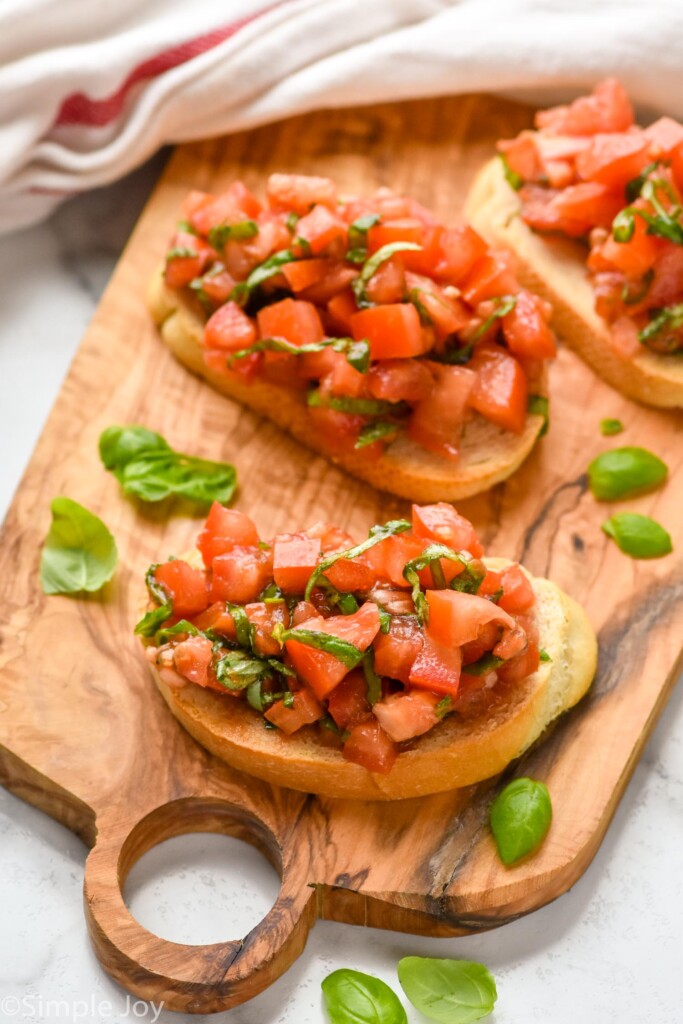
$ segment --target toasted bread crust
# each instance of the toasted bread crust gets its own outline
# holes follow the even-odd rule
[[[535,592],[540,644],[552,660],[542,662],[536,672],[520,683],[506,687],[498,683],[485,714],[468,718],[452,715],[431,732],[417,739],[411,749],[402,751],[389,774],[376,774],[345,760],[338,750],[319,745],[311,728],[290,736],[264,728],[261,717],[246,703],[190,683],[178,690],[163,683],[155,667],[151,666],[155,681],[174,716],[205,748],[234,767],[276,785],[333,797],[369,800],[405,799],[467,786],[499,773],[541,735],[550,722],[582,697],[593,679],[597,661],[597,641],[583,609],[547,579],[530,578]],[[484,559],[490,568],[501,569],[511,563],[501,559]]]
[[[202,349],[203,321],[182,295],[166,286],[161,273],[157,272],[149,284],[148,305],[165,342],[180,362],[207,381],[216,389],[273,421],[307,447],[327,457],[354,476],[397,496],[420,502],[455,501],[486,490],[511,475],[529,455],[544,425],[544,418],[537,414],[529,415],[524,432],[519,435],[500,429],[476,414],[465,426],[460,459],[455,463],[431,453],[411,441],[403,434],[388,446],[381,458],[372,461],[361,451],[333,456],[327,449],[322,438],[312,430],[305,399],[302,395],[262,380],[247,383],[239,375],[218,373],[205,366]],[[545,378],[535,386],[538,393],[545,393]]]
[[[517,272],[524,285],[549,300],[554,307],[553,326],[564,341],[608,383],[618,391],[645,404],[667,408],[683,406],[683,357],[658,355],[645,349],[631,360],[622,359],[612,350],[608,324],[595,312],[593,290],[585,268],[586,253],[581,244],[567,239],[543,237],[533,232],[519,217],[520,202],[518,196],[506,181],[501,161],[495,158],[483,167],[470,190],[464,212],[471,224],[490,244],[508,247],[518,259]]]

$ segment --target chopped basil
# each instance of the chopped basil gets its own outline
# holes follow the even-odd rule
[[[550,662],[553,660],[546,650],[540,649],[539,653],[539,657],[541,662]]]
[[[380,222],[380,217],[377,213],[372,213],[361,216],[350,224],[348,232],[348,239],[349,249],[365,249],[367,252],[367,235],[370,228]]]
[[[654,279],[654,271],[652,268],[645,273],[636,287],[634,288],[630,282],[626,281],[622,287],[621,294],[621,300],[626,305],[634,305],[641,302],[646,296]]]
[[[363,656],[361,663],[367,685],[367,698],[370,705],[373,705],[379,701],[382,695],[381,684],[381,678],[376,672],[374,666],[374,653],[372,648],[369,648]]]
[[[396,423],[384,420],[376,420],[366,426],[362,429],[354,446],[357,450],[374,443],[379,440],[396,434],[398,428]]]
[[[683,223],[681,219],[682,209],[668,183],[665,179],[647,178],[640,189],[641,196],[650,202],[655,210],[654,214],[629,205],[615,217],[612,226],[612,232],[615,242],[626,243],[630,241],[635,231],[635,216],[640,217],[647,225],[647,234],[664,238],[678,245],[683,245]],[[664,192],[673,204],[671,210],[667,210],[659,203],[658,192]]]
[[[349,669],[354,668],[361,662],[365,653],[351,643],[330,634],[297,627],[287,629],[281,624],[277,624],[271,635],[282,645],[289,640],[297,641],[305,645],[332,655]]]
[[[187,247],[173,247],[166,252],[166,263],[167,263],[174,259],[181,258],[194,258],[198,255],[196,251]]]
[[[259,601],[270,602],[281,601],[285,599],[285,596],[282,590],[273,582],[265,587],[261,592],[258,598]]]
[[[259,232],[259,228],[257,222],[253,220],[244,220],[244,221],[228,224],[220,224],[211,228],[208,235],[209,244],[216,250],[222,250],[229,240],[233,240],[240,241],[249,239],[256,236]]]
[[[439,563],[443,559],[458,562],[465,568],[451,583],[451,588],[473,593],[478,590],[486,571],[479,571],[480,562],[472,557],[468,552],[457,552],[444,545],[436,543],[429,545],[419,556],[407,562],[403,570],[403,576],[412,587],[412,597],[420,623],[428,622],[429,612],[427,600],[421,588],[419,572],[430,567],[435,587],[445,588],[446,584],[442,568]],[[461,576],[465,577],[460,586],[456,585]]]
[[[226,611],[232,616],[235,626],[237,641],[241,646],[249,650],[253,648],[255,633],[255,628],[248,618],[244,609],[241,605],[233,604],[226,604]]]
[[[294,211],[290,211],[287,215],[285,219],[285,225],[289,231],[293,234],[299,221],[302,216]]]
[[[203,505],[208,505],[215,501],[226,503],[232,498],[236,485],[236,471],[231,464],[215,462],[174,451],[160,435],[139,426],[113,426],[104,431],[99,442],[100,456],[104,464],[118,479],[125,493],[148,502],[158,502],[173,494]]]
[[[308,406],[315,407],[330,408],[334,410],[364,416],[379,416],[393,412],[403,411],[404,404],[364,398],[355,398],[346,396],[324,395],[318,390],[308,391],[307,400]]]
[[[524,181],[521,175],[513,170],[510,166],[508,159],[505,154],[500,154],[498,155],[503,167],[504,177],[513,190],[518,191],[522,188]]]
[[[683,325],[683,302],[660,309],[651,311],[652,318],[649,324],[638,333],[639,341],[646,346],[664,332],[680,330]]]
[[[241,691],[271,674],[268,664],[262,660],[240,651],[229,651],[215,663],[215,672],[217,681],[227,689],[233,691]]]
[[[266,351],[282,352],[296,356],[320,352],[328,348],[344,354],[347,360],[352,367],[362,373],[366,373],[370,367],[371,361],[369,341],[363,339],[358,341],[352,338],[327,338],[317,342],[297,345],[282,338],[264,338],[245,348],[232,353],[228,359],[228,365],[232,365],[236,361],[257,352]]]
[[[494,300],[495,304],[495,308],[491,315],[481,324],[476,329],[471,336],[471,342],[475,342],[485,335],[497,319],[504,317],[515,308],[517,301],[517,297],[513,295],[502,296]]]
[[[100,518],[80,504],[67,497],[56,497],[51,504],[52,522],[43,546],[40,563],[40,580],[43,591],[48,595],[98,591],[113,577],[118,558],[116,544],[112,535]]]
[[[487,1016],[492,1012],[497,998],[497,992],[494,978],[484,965],[472,961],[416,957],[405,957],[398,962],[398,975],[400,984],[412,1005],[426,1017],[441,1024],[470,1024]]]
[[[317,584],[318,588],[322,590],[330,603],[334,606],[338,607],[341,613],[346,615],[355,613],[359,608],[358,602],[352,593],[344,592],[339,591],[326,577],[322,577]]]
[[[616,514],[604,522],[601,527],[604,533],[613,539],[621,551],[635,559],[645,559],[662,557],[672,552],[673,547],[670,535],[661,525],[651,518],[637,513],[624,512]]]
[[[649,176],[658,166],[658,162],[653,162],[646,166],[640,174],[628,182],[625,188],[625,195],[627,203],[631,204],[640,196],[642,188]]]
[[[490,817],[491,827],[501,860],[507,866],[536,851],[546,837],[552,818],[552,806],[549,791],[544,783],[528,778],[519,778],[507,785],[498,795],[491,806]]]
[[[471,360],[474,348],[474,342],[470,342],[457,348],[449,346],[440,354],[430,354],[430,357],[436,361],[449,365],[465,365]],[[457,337],[453,335],[450,337],[459,343]]]
[[[243,306],[253,291],[270,278],[278,274],[282,266],[297,259],[297,255],[290,250],[281,250],[271,256],[253,270],[249,275],[246,280],[235,285],[230,294],[230,299]]]
[[[423,247],[414,243],[397,241],[383,246],[366,260],[358,277],[352,281],[351,286],[357,301],[359,308],[367,308],[372,304],[367,295],[366,290],[367,284],[382,264],[398,252],[407,251],[421,251]]]
[[[195,236],[198,234],[191,222],[187,220],[181,220],[177,222],[177,232],[184,232]]]
[[[434,712],[438,719],[442,719],[453,710],[453,699],[449,696],[445,696],[434,706]]]
[[[421,293],[421,290],[417,288],[412,288],[408,294],[408,297],[410,301],[415,307],[418,313],[422,326],[431,326],[433,321],[426,307],[419,297]]]
[[[600,431],[603,436],[612,436],[623,432],[624,428],[623,424],[619,419],[611,418],[606,418],[600,421]]]
[[[549,400],[547,396],[536,394],[532,394],[528,396],[527,409],[528,413],[532,415],[541,415],[544,419],[544,423],[539,435],[540,438],[547,433],[549,428]]]
[[[388,537],[402,533],[411,528],[410,522],[406,520],[393,520],[381,525],[375,525],[370,528],[368,539],[351,548],[333,553],[320,561],[308,581],[305,593],[305,599],[309,601],[313,589],[319,585],[319,581],[326,571],[340,559],[351,559],[365,552]]]
[[[389,633],[391,624],[392,617],[390,613],[378,605],[378,610],[380,622],[380,632],[385,635]]]
[[[183,634],[194,636],[206,637],[206,633],[203,632],[187,620],[183,619],[169,627],[158,630],[155,635],[155,643],[159,646],[165,643],[171,638]]]
[[[406,1013],[399,999],[388,985],[376,977],[357,971],[344,968],[334,971],[323,980],[322,987],[324,1001],[331,1024],[407,1024]]]
[[[160,564],[151,564],[145,575],[145,584],[153,600],[157,603],[158,607],[149,610],[135,626],[134,633],[145,637],[152,637],[163,624],[173,614],[173,604],[170,594],[164,586],[155,579],[155,572]]]
[[[500,658],[489,652],[480,657],[477,661],[463,667],[463,672],[468,675],[481,676],[495,670],[503,664],[505,659]]]
[[[619,243],[626,243],[630,241],[633,236],[635,229],[634,211],[629,206],[623,210],[619,212],[612,222],[612,232],[614,240]]]
[[[596,457],[588,466],[588,478],[591,491],[599,501],[612,501],[635,496],[658,487],[665,482],[668,472],[667,464],[645,448],[629,446],[605,452]]]

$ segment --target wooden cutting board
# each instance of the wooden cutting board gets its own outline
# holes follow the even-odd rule
[[[236,506],[252,515],[264,536],[329,517],[362,538],[370,524],[406,513],[408,506],[356,482],[192,377],[162,348],[144,307],[144,285],[164,250],[185,192],[192,187],[218,190],[238,175],[258,191],[274,168],[333,175],[344,191],[368,191],[382,184],[410,192],[448,221],[456,218],[472,174],[491,153],[494,140],[530,124],[529,109],[493,98],[460,98],[309,115],[230,138],[182,146],[174,155],[130,240],[64,384],[8,515],[0,546],[0,779],[9,789],[73,829],[91,848],[85,871],[85,914],[95,950],[106,970],[131,992],[176,1010],[211,1012],[234,1006],[266,988],[300,954],[316,917],[438,936],[460,934],[503,924],[554,899],[575,882],[593,858],[675,676],[680,644],[683,571],[678,554],[653,562],[633,562],[599,531],[610,510],[587,492],[585,468],[595,453],[620,443],[645,444],[668,462],[673,480],[663,489],[627,505],[660,519],[681,547],[681,416],[642,409],[613,392],[564,349],[551,371],[552,425],[547,437],[513,480],[461,505],[484,539],[488,552],[520,559],[535,574],[548,576],[586,606],[600,639],[599,674],[589,696],[510,772],[546,780],[556,816],[540,853],[508,870],[498,861],[487,825],[488,805],[501,780],[430,798],[376,805],[315,798],[271,786],[233,771],[204,752],[173,719],[153,685],[132,632],[147,564],[191,547],[199,525],[190,508],[177,501],[153,508],[126,499],[98,461],[98,434],[111,423],[146,423],[180,449],[236,463],[241,484]],[[206,947],[171,943],[146,932],[127,911],[120,889],[132,865],[144,852],[167,837],[199,830],[239,836],[263,851],[282,874],[282,891],[271,912],[249,934]],[[101,514],[117,538],[121,563],[114,579],[99,595],[81,599],[43,596],[38,584],[39,547],[48,528],[50,500],[63,493]],[[622,418],[627,430],[617,439],[601,438],[598,423],[605,416]]]

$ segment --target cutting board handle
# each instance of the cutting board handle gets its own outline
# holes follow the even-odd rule
[[[90,935],[98,958],[117,981],[139,997],[178,1012],[209,1013],[224,1010],[258,994],[284,972],[302,950],[315,917],[315,892],[303,881],[295,861],[288,858],[282,842],[251,807],[214,796],[189,796],[155,807],[133,822],[114,809],[98,826],[97,842],[87,858],[85,874],[85,911]],[[186,945],[165,940],[144,929],[126,907],[122,893],[127,875],[136,861],[152,847],[173,836],[195,832],[207,832],[231,835],[244,840],[259,849],[277,869],[282,879],[280,894],[268,914],[244,938],[207,945]]]

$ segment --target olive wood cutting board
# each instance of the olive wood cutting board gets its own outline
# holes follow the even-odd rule
[[[189,374],[166,352],[144,307],[145,285],[164,250],[188,188],[219,190],[238,175],[258,192],[273,169],[332,175],[347,193],[388,185],[414,195],[448,221],[456,220],[470,181],[500,136],[509,136],[531,123],[530,109],[489,97],[466,97],[315,114],[222,139],[177,148],[128,244],[63,386],[8,515],[0,546],[0,778],[6,787],[75,831],[91,848],[85,868],[85,914],[92,941],[104,968],[129,991],[178,1011],[211,1012],[237,1005],[267,987],[300,954],[317,917],[443,937],[498,926],[547,903],[566,891],[589,866],[675,677],[679,654],[683,572],[678,554],[652,562],[630,561],[599,529],[613,508],[598,504],[587,490],[585,468],[595,453],[620,443],[645,445],[669,463],[672,479],[665,488],[623,506],[653,515],[669,529],[681,549],[681,416],[642,408],[615,393],[565,349],[551,370],[551,429],[511,481],[459,506],[479,530],[489,553],[520,559],[536,575],[547,575],[586,607],[600,640],[600,667],[592,691],[547,737],[506,773],[546,780],[553,798],[554,822],[541,852],[508,870],[498,860],[487,824],[488,806],[501,780],[429,798],[375,805],[317,798],[273,787],[232,770],[203,751],[174,720],[154,686],[132,630],[143,593],[143,574],[148,564],[191,547],[199,526],[196,511],[179,501],[151,507],[124,498],[115,479],[100,467],[96,445],[101,431],[112,423],[144,423],[180,449],[237,464],[240,486],[236,506],[250,514],[265,537],[322,518],[336,520],[360,539],[372,523],[408,513],[408,506],[355,481]],[[262,850],[282,875],[282,890],[270,913],[246,935],[203,947],[161,940],[140,926],[125,907],[121,888],[134,861],[166,837],[203,830],[238,836]],[[103,517],[119,543],[120,569],[100,594],[80,599],[43,595],[38,582],[39,548],[49,526],[51,498],[61,494],[76,499]],[[617,440],[600,437],[599,419],[621,417],[627,429]]]

